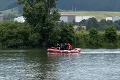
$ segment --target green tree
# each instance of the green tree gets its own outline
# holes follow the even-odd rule
[[[58,0],[18,0],[18,4],[24,4],[23,11],[23,15],[25,18],[26,22],[27,22],[31,25],[33,26],[34,31],[40,34],[41,36],[41,41],[40,45],[42,42],[42,44],[46,44],[48,40],[49,36],[49,35],[52,31],[52,30],[57,22],[59,20],[60,16],[57,9],[56,8],[56,1]],[[51,8],[53,12],[50,13],[50,12]]]
[[[91,28],[89,31],[89,46],[93,48],[98,48],[100,46],[99,41],[99,37],[98,32],[95,28]]]
[[[54,32],[50,33],[49,38],[49,45],[51,46],[55,46],[57,44],[55,43],[60,43],[61,35],[60,37],[61,29],[59,27],[55,27],[54,26],[53,31]]]
[[[117,32],[114,26],[108,26],[110,27],[106,27],[105,32],[105,38],[106,42],[111,43],[115,43],[113,44],[117,43]]]
[[[107,26],[113,25],[113,21],[111,20],[107,20],[106,23]]]
[[[2,45],[2,46],[11,47],[15,47],[26,46],[26,45],[28,42],[29,32],[30,34],[29,30],[30,31],[29,27],[26,25],[18,22],[10,21],[5,21],[1,23],[0,26],[0,41]]]
[[[31,32],[29,35],[29,42],[30,46],[34,47],[39,46],[41,45],[38,45],[39,43],[40,38],[41,40],[41,35],[39,33]]]
[[[79,22],[79,26],[86,26],[87,20],[83,19],[85,20],[83,20]]]
[[[60,36],[61,37],[60,42],[66,43],[65,42],[73,43],[74,35],[75,35],[73,25],[68,23],[65,23],[61,25],[60,28],[61,29]]]
[[[101,19],[99,23],[98,21],[99,26],[99,30],[102,30],[102,32],[107,24],[107,21],[104,19],[102,19],[102,21]]]
[[[118,20],[114,22],[114,24],[117,30],[120,30],[120,20]]]
[[[94,18],[89,18],[87,21],[87,22],[86,26],[87,30],[91,30],[89,29],[94,28],[98,29],[99,26],[96,18],[92,17]]]

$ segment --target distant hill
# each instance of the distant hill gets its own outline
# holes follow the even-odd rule
[[[73,10],[76,11],[74,10],[81,11],[120,11],[120,5],[119,7],[120,3],[120,0],[58,0],[57,4],[57,8],[61,10]],[[17,7],[19,8],[19,12],[21,12],[22,9],[20,5],[19,7],[17,4],[17,0],[0,0],[0,11],[3,10],[9,9]]]
[[[16,8],[17,7],[18,8],[18,12],[21,13],[22,11],[22,6],[17,4],[17,0],[0,0],[0,11],[3,11]]]
[[[81,11],[120,11],[120,0],[58,0],[57,7],[62,10],[73,10],[76,11],[74,10]]]
[[[18,1],[16,0],[0,0],[0,10],[4,10],[16,7],[17,6],[16,2]]]
[[[57,4],[57,8],[60,9],[58,10],[63,12],[66,11],[118,11],[119,13],[120,9],[120,5],[119,7],[120,3],[120,0],[58,0]],[[8,19],[12,19],[16,17],[21,15],[22,13],[22,6],[17,4],[17,1],[19,0],[0,0],[0,13],[1,11],[4,15],[4,20]],[[107,13],[106,16],[108,15],[109,16]],[[119,16],[118,14],[117,16]]]

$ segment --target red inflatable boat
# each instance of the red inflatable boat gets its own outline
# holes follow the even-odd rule
[[[80,53],[81,49],[79,48],[75,48],[72,50],[59,50],[55,48],[48,48],[47,51],[53,53]]]

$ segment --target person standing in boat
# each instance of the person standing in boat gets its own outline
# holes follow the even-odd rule
[[[72,46],[69,42],[68,45],[68,50],[72,50]]]
[[[61,44],[57,43],[57,49],[60,50],[60,45]]]
[[[68,50],[68,45],[69,44],[65,43],[65,48],[63,49]]]
[[[60,45],[60,50],[64,50],[64,44],[62,42]]]

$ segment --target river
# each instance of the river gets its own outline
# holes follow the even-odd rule
[[[54,55],[55,54],[49,55],[47,55],[46,49],[26,49],[28,50],[22,49],[9,49],[5,50],[0,50],[0,80],[119,80],[120,78],[120,49],[82,49],[82,50],[80,54],[73,54],[75,55],[70,54]]]

